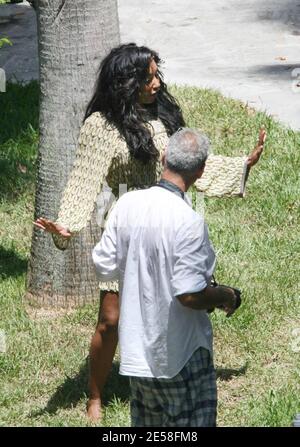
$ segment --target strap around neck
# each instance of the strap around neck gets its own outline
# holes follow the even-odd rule
[[[160,179],[160,181],[155,185],[161,187],[170,191],[181,197],[183,200],[184,198],[184,191],[181,190],[178,186],[171,182],[165,179]]]

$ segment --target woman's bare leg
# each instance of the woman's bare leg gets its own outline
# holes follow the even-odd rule
[[[101,418],[101,395],[108,375],[111,368],[118,341],[118,331],[119,303],[118,294],[113,292],[102,292],[97,327],[91,341],[90,352],[90,369],[89,384],[90,396],[87,405],[87,411],[88,417],[95,422]]]

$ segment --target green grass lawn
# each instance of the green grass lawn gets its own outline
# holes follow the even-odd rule
[[[233,318],[228,319],[219,311],[212,315],[215,337],[215,363],[218,374],[219,403],[218,424],[222,426],[289,426],[296,412],[300,412],[300,314],[299,267],[300,259],[299,216],[300,194],[299,172],[300,168],[300,134],[286,129],[264,114],[255,112],[240,102],[226,99],[216,92],[192,88],[180,88],[173,87],[172,91],[181,102],[188,126],[201,128],[210,136],[215,153],[234,155],[247,154],[255,144],[260,125],[265,124],[268,134],[265,152],[259,165],[252,170],[247,186],[247,193],[245,199],[210,199],[205,201],[205,214],[218,258],[217,277],[220,282],[236,286],[243,291],[243,305]],[[1,93],[0,128],[0,277],[0,331],[5,332],[7,351],[0,354],[0,426],[82,426],[89,425],[85,417],[85,406],[87,391],[87,358],[90,340],[96,323],[98,309],[96,305],[89,305],[73,310],[49,310],[30,307],[24,301],[27,264],[29,258],[34,202],[34,184],[38,138],[38,85],[34,82],[25,87],[9,84],[6,93]],[[129,426],[128,383],[126,379],[118,376],[118,355],[105,392],[105,413],[102,426]]]

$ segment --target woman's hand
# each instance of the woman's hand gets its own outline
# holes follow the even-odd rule
[[[73,234],[67,229],[66,229],[60,225],[50,220],[43,218],[38,218],[33,224],[37,227],[45,231],[52,233],[57,234],[66,238],[70,238]]]
[[[264,144],[266,139],[266,132],[264,128],[262,127],[259,132],[259,136],[257,145],[252,152],[248,157],[247,165],[249,169],[250,168],[253,167],[259,160],[264,148]]]

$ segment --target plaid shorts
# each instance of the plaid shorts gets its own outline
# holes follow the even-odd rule
[[[209,351],[203,348],[197,349],[181,371],[174,377],[170,379],[166,379],[130,377],[131,397],[130,405],[131,407],[131,426],[136,427],[216,427],[217,400],[216,374],[211,356]]]

